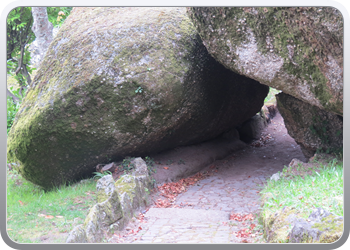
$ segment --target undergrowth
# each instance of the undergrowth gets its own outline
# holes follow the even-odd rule
[[[64,243],[68,237],[68,233],[77,225],[83,223],[91,207],[97,202],[96,197],[96,181],[104,176],[112,173],[109,171],[102,173],[96,171],[93,178],[84,180],[70,185],[63,185],[53,190],[45,192],[42,188],[26,180],[14,170],[7,170],[7,231],[9,236],[14,242],[21,243]],[[125,158],[122,163],[121,166],[125,172],[129,172],[135,167],[131,160],[134,158]],[[149,174],[151,175],[156,172],[154,165],[154,160],[147,156],[145,159],[147,163]]]
[[[96,186],[96,181],[92,179],[88,179],[72,185],[63,186],[49,192],[45,192],[42,188],[27,181],[13,170],[8,170],[7,175],[7,231],[9,236],[14,242],[21,243],[45,243],[45,240],[49,239],[51,243],[64,243],[69,233],[75,225],[83,223],[89,210],[96,202],[95,194]]]
[[[261,193],[265,199],[262,209],[262,216],[268,211],[270,215],[281,210],[286,206],[295,208],[300,213],[301,217],[307,218],[312,212],[314,208],[321,207],[338,216],[343,216],[343,164],[341,160],[333,159],[327,163],[315,161],[311,167],[310,164],[299,164],[293,167],[285,167],[282,172],[282,176],[278,181],[269,180]]]

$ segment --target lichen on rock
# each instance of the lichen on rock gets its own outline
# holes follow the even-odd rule
[[[146,163],[141,158],[137,158],[132,161],[135,163],[135,168],[132,173],[123,176],[115,182],[113,179],[112,175],[107,175],[101,178],[96,185],[97,189],[97,199],[98,203],[91,208],[85,220],[83,225],[76,226],[70,233],[67,239],[66,243],[95,243],[103,241],[106,234],[113,230],[122,230],[124,227],[137,212],[149,205],[149,196],[146,190],[150,190],[153,188],[152,183],[148,174]]]
[[[331,243],[337,241],[341,236],[343,232],[343,217],[335,216],[322,208],[317,208],[309,215],[308,219],[303,219],[298,210],[290,207],[284,207],[281,211],[271,214],[268,213],[263,216],[264,234],[266,240],[270,243]]]
[[[341,12],[333,7],[189,7],[188,12],[210,54],[227,68],[272,87],[310,104],[339,115],[343,115],[343,18]]]
[[[300,219],[296,221],[294,226],[290,233],[289,238],[291,243],[332,243],[338,240],[341,236],[343,232],[343,217],[335,216],[327,211],[321,208],[316,208],[310,215],[307,221]]]

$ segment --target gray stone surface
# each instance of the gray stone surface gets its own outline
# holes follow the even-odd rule
[[[309,104],[340,115],[343,115],[343,18],[341,12],[333,7],[189,7],[188,11],[207,49],[212,56],[227,68],[265,84],[280,90]]]
[[[134,159],[135,169],[133,174],[123,176],[115,182],[114,181],[111,175],[104,176],[98,181],[96,186],[97,192],[97,199],[98,203],[91,208],[85,220],[83,225],[76,226],[70,233],[65,243],[95,243],[102,242],[106,234],[112,230],[122,230],[132,217],[137,212],[149,205],[149,197],[147,191],[152,188],[150,179],[148,173],[146,163],[140,158]]]
[[[201,210],[201,211],[190,209],[182,208],[184,209],[168,208],[150,208],[146,215],[146,218],[153,219],[170,219],[175,223],[180,221],[178,220],[190,220],[195,223],[196,222],[201,223],[209,221],[215,221],[220,222],[229,220],[229,215],[227,212],[214,210]]]
[[[261,133],[263,130],[267,125],[267,120],[264,114],[262,112],[261,114],[257,114],[252,117],[246,121],[239,127],[238,131],[240,135],[240,139],[243,141],[247,142],[251,142],[252,140],[256,140],[260,138],[261,137]]]
[[[307,222],[303,219],[299,219],[295,220],[293,228],[290,233],[289,238],[290,243],[331,243],[337,241],[343,233],[343,217],[336,217],[323,208],[317,208],[309,215]]]
[[[276,95],[278,109],[282,116],[286,127],[290,136],[300,145],[304,155],[308,158],[312,157],[318,149],[331,152],[341,152],[343,148],[343,117],[311,105],[284,93]]]

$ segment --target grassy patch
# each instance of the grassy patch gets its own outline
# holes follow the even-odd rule
[[[7,231],[10,238],[17,243],[64,243],[70,231],[77,225],[83,223],[89,210],[96,202],[95,192],[96,188],[96,181],[90,179],[71,185],[63,186],[47,193],[41,188],[25,180],[13,170],[12,170],[7,172]]]
[[[343,216],[343,163],[336,159],[327,161],[327,163],[315,161],[314,163],[301,164],[291,167],[285,167],[282,172],[282,177],[277,181],[269,180],[265,187],[261,192],[264,198],[264,202],[262,210],[262,216],[267,212],[272,213],[282,210],[284,206],[293,207],[298,211],[301,217],[307,218],[315,207],[321,207],[338,216]]]

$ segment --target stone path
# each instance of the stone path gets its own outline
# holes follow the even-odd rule
[[[259,192],[268,178],[273,174],[282,170],[294,157],[306,162],[299,147],[287,133],[281,117],[278,113],[263,133],[263,137],[267,138],[266,144],[261,147],[250,147],[232,154],[224,160],[216,161],[202,171],[211,170],[214,174],[192,186],[185,192],[177,196],[175,204],[182,208],[161,208],[151,207],[144,215],[143,223],[138,224],[135,228],[128,228],[129,235],[122,237],[116,235],[110,239],[110,243],[230,243],[253,242],[263,242],[262,235],[262,230],[256,227],[248,238],[237,237],[237,232],[243,229],[249,228],[251,224],[258,225],[257,216],[259,212],[260,202]],[[255,219],[244,221],[229,220],[232,213],[242,215],[252,214]]]

